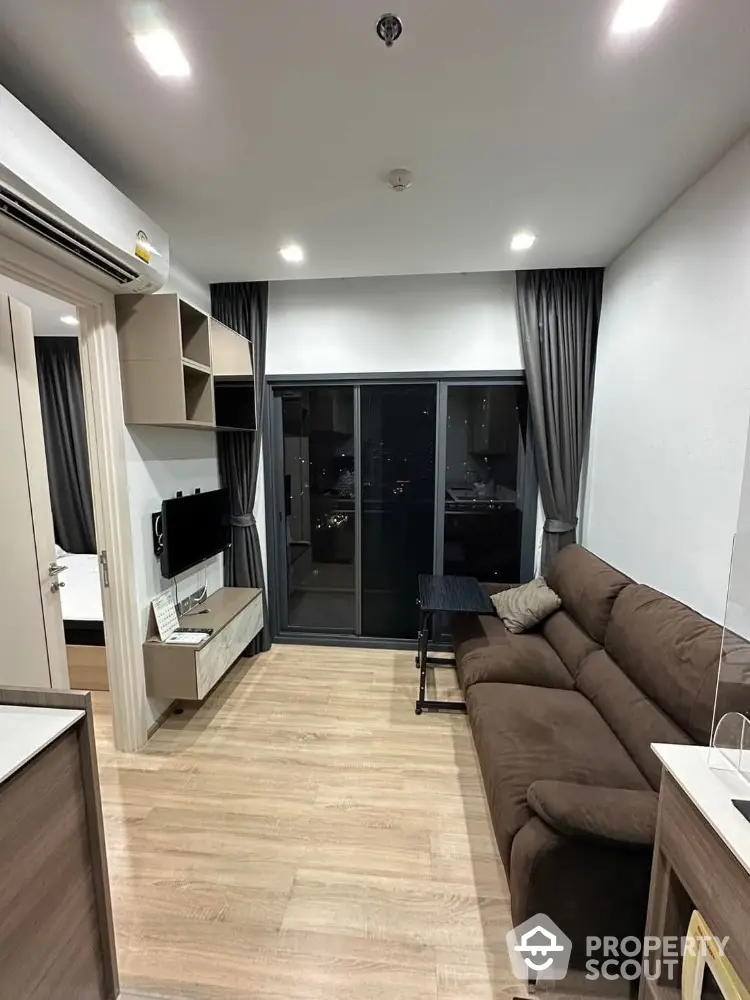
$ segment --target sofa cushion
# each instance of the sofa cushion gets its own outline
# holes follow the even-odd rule
[[[561,600],[557,594],[549,588],[543,577],[538,577],[520,586],[507,589],[491,596],[491,601],[499,618],[510,633],[521,634],[534,628],[560,608]]]
[[[659,788],[661,777],[661,764],[651,749],[651,742],[690,744],[692,740],[666,714],[637,687],[603,649],[592,654],[584,661],[576,681],[577,689],[589,699],[626,749],[654,790]]]
[[[573,679],[563,663],[547,641],[537,633],[515,635],[508,632],[500,620],[492,616],[455,615],[452,624],[452,637],[459,681],[465,693],[475,683],[491,681],[573,689]]]
[[[527,800],[528,789],[536,781],[545,779],[570,781],[583,784],[640,790],[649,789],[645,779],[592,704],[578,692],[520,685],[479,683],[470,687],[466,696],[468,712],[484,782],[496,839],[507,871],[513,837],[532,816]]]
[[[601,647],[589,635],[565,610],[560,610],[548,618],[541,626],[540,632],[558,654],[573,677],[577,676],[581,664],[588,655]]]
[[[624,845],[650,846],[654,844],[658,801],[657,792],[606,788],[577,784],[571,782],[541,780],[531,785],[527,798],[530,808],[551,827],[564,835]]]
[[[614,605],[604,645],[609,654],[636,685],[697,742],[709,744],[722,633],[721,628],[684,605],[646,586],[634,585],[621,593]]]
[[[569,545],[556,554],[546,575],[548,585],[561,597],[564,610],[599,644],[603,644],[607,626],[614,601],[623,588],[632,583],[630,579],[579,545]]]

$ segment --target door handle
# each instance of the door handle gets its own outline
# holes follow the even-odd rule
[[[65,587],[65,582],[56,580],[51,584],[50,590],[54,593],[58,592],[61,588]]]
[[[64,565],[60,565],[56,562],[51,562],[49,565],[49,576],[56,576],[68,569],[68,567]]]

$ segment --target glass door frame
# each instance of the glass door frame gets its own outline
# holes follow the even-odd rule
[[[524,371],[499,372],[448,372],[281,375],[268,375],[268,405],[264,406],[263,455],[267,564],[267,593],[270,629],[273,642],[412,649],[416,640],[375,638],[360,635],[362,622],[361,537],[362,491],[361,472],[361,386],[367,384],[431,384],[436,386],[436,454],[433,556],[433,572],[439,576],[443,572],[444,549],[448,390],[457,386],[526,386]],[[335,629],[317,632],[303,626],[289,625],[287,618],[287,600],[288,586],[284,510],[284,489],[282,400],[277,390],[316,386],[351,386],[354,393],[355,554],[355,631]],[[534,458],[533,423],[528,408],[521,564],[521,581],[530,580],[534,574],[537,529],[538,483]]]

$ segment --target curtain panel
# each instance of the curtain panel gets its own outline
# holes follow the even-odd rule
[[[35,337],[36,361],[54,528],[56,542],[69,553],[92,554],[96,552],[96,541],[79,348],[77,337]]]
[[[597,339],[602,297],[603,268],[517,271],[516,284],[518,318],[534,431],[536,464],[545,518],[540,569],[544,575],[555,552],[576,541],[581,470],[589,430]]]
[[[270,634],[268,626],[268,611],[260,542],[254,511],[262,451],[261,443],[266,396],[265,369],[268,305],[268,282],[236,282],[210,285],[212,316],[248,339],[251,344],[255,396],[256,430],[247,432],[217,432],[217,445],[221,485],[229,489],[231,508],[231,524],[232,544],[225,554],[225,581],[227,586],[254,587],[263,591],[264,613],[264,628],[247,650],[251,656],[270,648]]]

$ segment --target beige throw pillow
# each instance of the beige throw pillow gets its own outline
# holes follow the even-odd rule
[[[533,628],[561,607],[561,599],[546,583],[543,577],[539,577],[526,584],[492,595],[491,600],[499,617],[510,633],[522,633]]]

